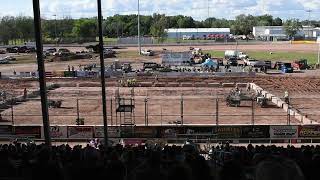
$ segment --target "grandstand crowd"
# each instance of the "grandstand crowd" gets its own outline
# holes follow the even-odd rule
[[[299,148],[292,146],[283,147],[269,146],[254,146],[250,144],[246,147],[238,147],[229,145],[228,143],[215,145],[208,151],[206,157],[200,148],[191,142],[181,146],[174,145],[170,146],[149,145],[129,146],[116,145],[107,148],[102,145],[93,145],[89,144],[84,147],[79,145],[72,147],[68,145],[53,146],[49,148],[45,145],[26,144],[14,143],[0,145],[0,179],[24,179],[73,180],[88,179],[133,180],[203,180],[288,180],[314,180],[319,179],[320,165],[320,146],[303,146]]]

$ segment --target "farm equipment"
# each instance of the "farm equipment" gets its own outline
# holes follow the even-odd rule
[[[232,92],[227,96],[226,100],[227,104],[227,106],[235,107],[239,107],[241,103],[241,100],[240,93],[236,92]]]
[[[130,63],[124,63],[122,66],[122,71],[125,71],[123,72],[128,73],[132,71],[132,68]]]
[[[136,79],[128,79],[126,80],[120,80],[120,83],[122,87],[135,87],[137,83]]]
[[[300,70],[304,70],[310,68],[310,65],[309,67],[307,59],[301,59],[301,60],[293,62],[292,65],[293,69]]]
[[[275,62],[275,63],[273,67],[273,69],[280,70],[281,70],[281,66],[285,63],[279,61]]]
[[[291,63],[284,63],[281,67],[282,74],[283,73],[293,73],[293,69]]]
[[[49,100],[48,102],[48,106],[52,108],[61,108],[62,102],[62,100]]]
[[[240,90],[237,88],[233,90],[231,90],[231,91],[227,97],[226,98],[226,102],[227,106],[234,107],[239,107],[241,103],[241,101],[252,101],[253,99],[251,95],[248,95],[244,93]]]
[[[255,99],[257,100],[257,104],[261,107],[264,108],[268,105],[267,100],[268,102],[268,99],[262,96],[259,96]]]

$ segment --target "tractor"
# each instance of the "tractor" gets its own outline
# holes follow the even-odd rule
[[[256,98],[257,102],[258,105],[263,108],[267,107],[268,103],[267,104],[268,99],[262,96],[263,97],[258,97]]]
[[[227,96],[226,100],[227,106],[235,107],[239,107],[241,102],[241,97],[239,92],[233,92],[233,91]]]
[[[120,80],[120,85],[123,87],[135,87],[137,83],[136,79],[128,79],[126,80]]]
[[[49,100],[48,103],[49,108],[61,108],[62,102],[62,100]]]
[[[308,63],[307,59],[301,59],[301,60],[293,62],[292,65],[294,69],[298,70],[302,70],[309,69],[310,67],[308,64]]]

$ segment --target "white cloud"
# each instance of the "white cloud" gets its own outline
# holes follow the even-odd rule
[[[209,5],[209,16],[212,17],[232,19],[239,14],[249,14],[256,15],[269,14],[286,19],[293,18],[307,19],[308,15],[305,10],[310,9],[314,10],[310,16],[314,19],[320,19],[320,0],[140,0],[140,4],[141,14],[149,14],[158,13],[170,15],[175,15],[180,14],[194,17],[196,20],[208,18],[208,3]],[[52,15],[57,14],[59,18],[66,16],[71,16],[76,18],[97,16],[96,7],[96,0],[41,0],[41,14],[47,18],[53,18]],[[103,12],[104,16],[110,16],[116,14],[137,14],[137,0],[102,0]],[[16,15],[21,14],[32,15],[32,0],[0,0],[7,2],[0,6],[0,16],[5,14]]]

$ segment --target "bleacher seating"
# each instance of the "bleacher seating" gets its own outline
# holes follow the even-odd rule
[[[257,180],[314,180],[318,179],[318,173],[320,169],[320,146],[302,146],[299,148],[292,146],[282,147],[278,147],[274,145],[268,146],[254,146],[250,144],[246,147],[238,146],[230,146],[228,143],[224,144],[219,144],[207,150],[202,150],[196,145],[192,143],[188,143],[182,146],[175,145],[162,147],[152,144],[148,144],[141,146],[129,146],[125,147],[118,145],[106,148],[102,145],[98,145],[95,143],[89,143],[85,148],[80,145],[72,147],[68,145],[53,146],[49,148],[45,145],[25,144],[6,144],[0,145],[0,179],[8,179],[12,180],[19,179],[51,179],[56,180],[61,179],[65,180],[84,179],[139,180],[149,179],[156,180],[177,180],[181,179],[186,180],[244,180],[248,179]],[[207,158],[201,155],[207,153]]]

